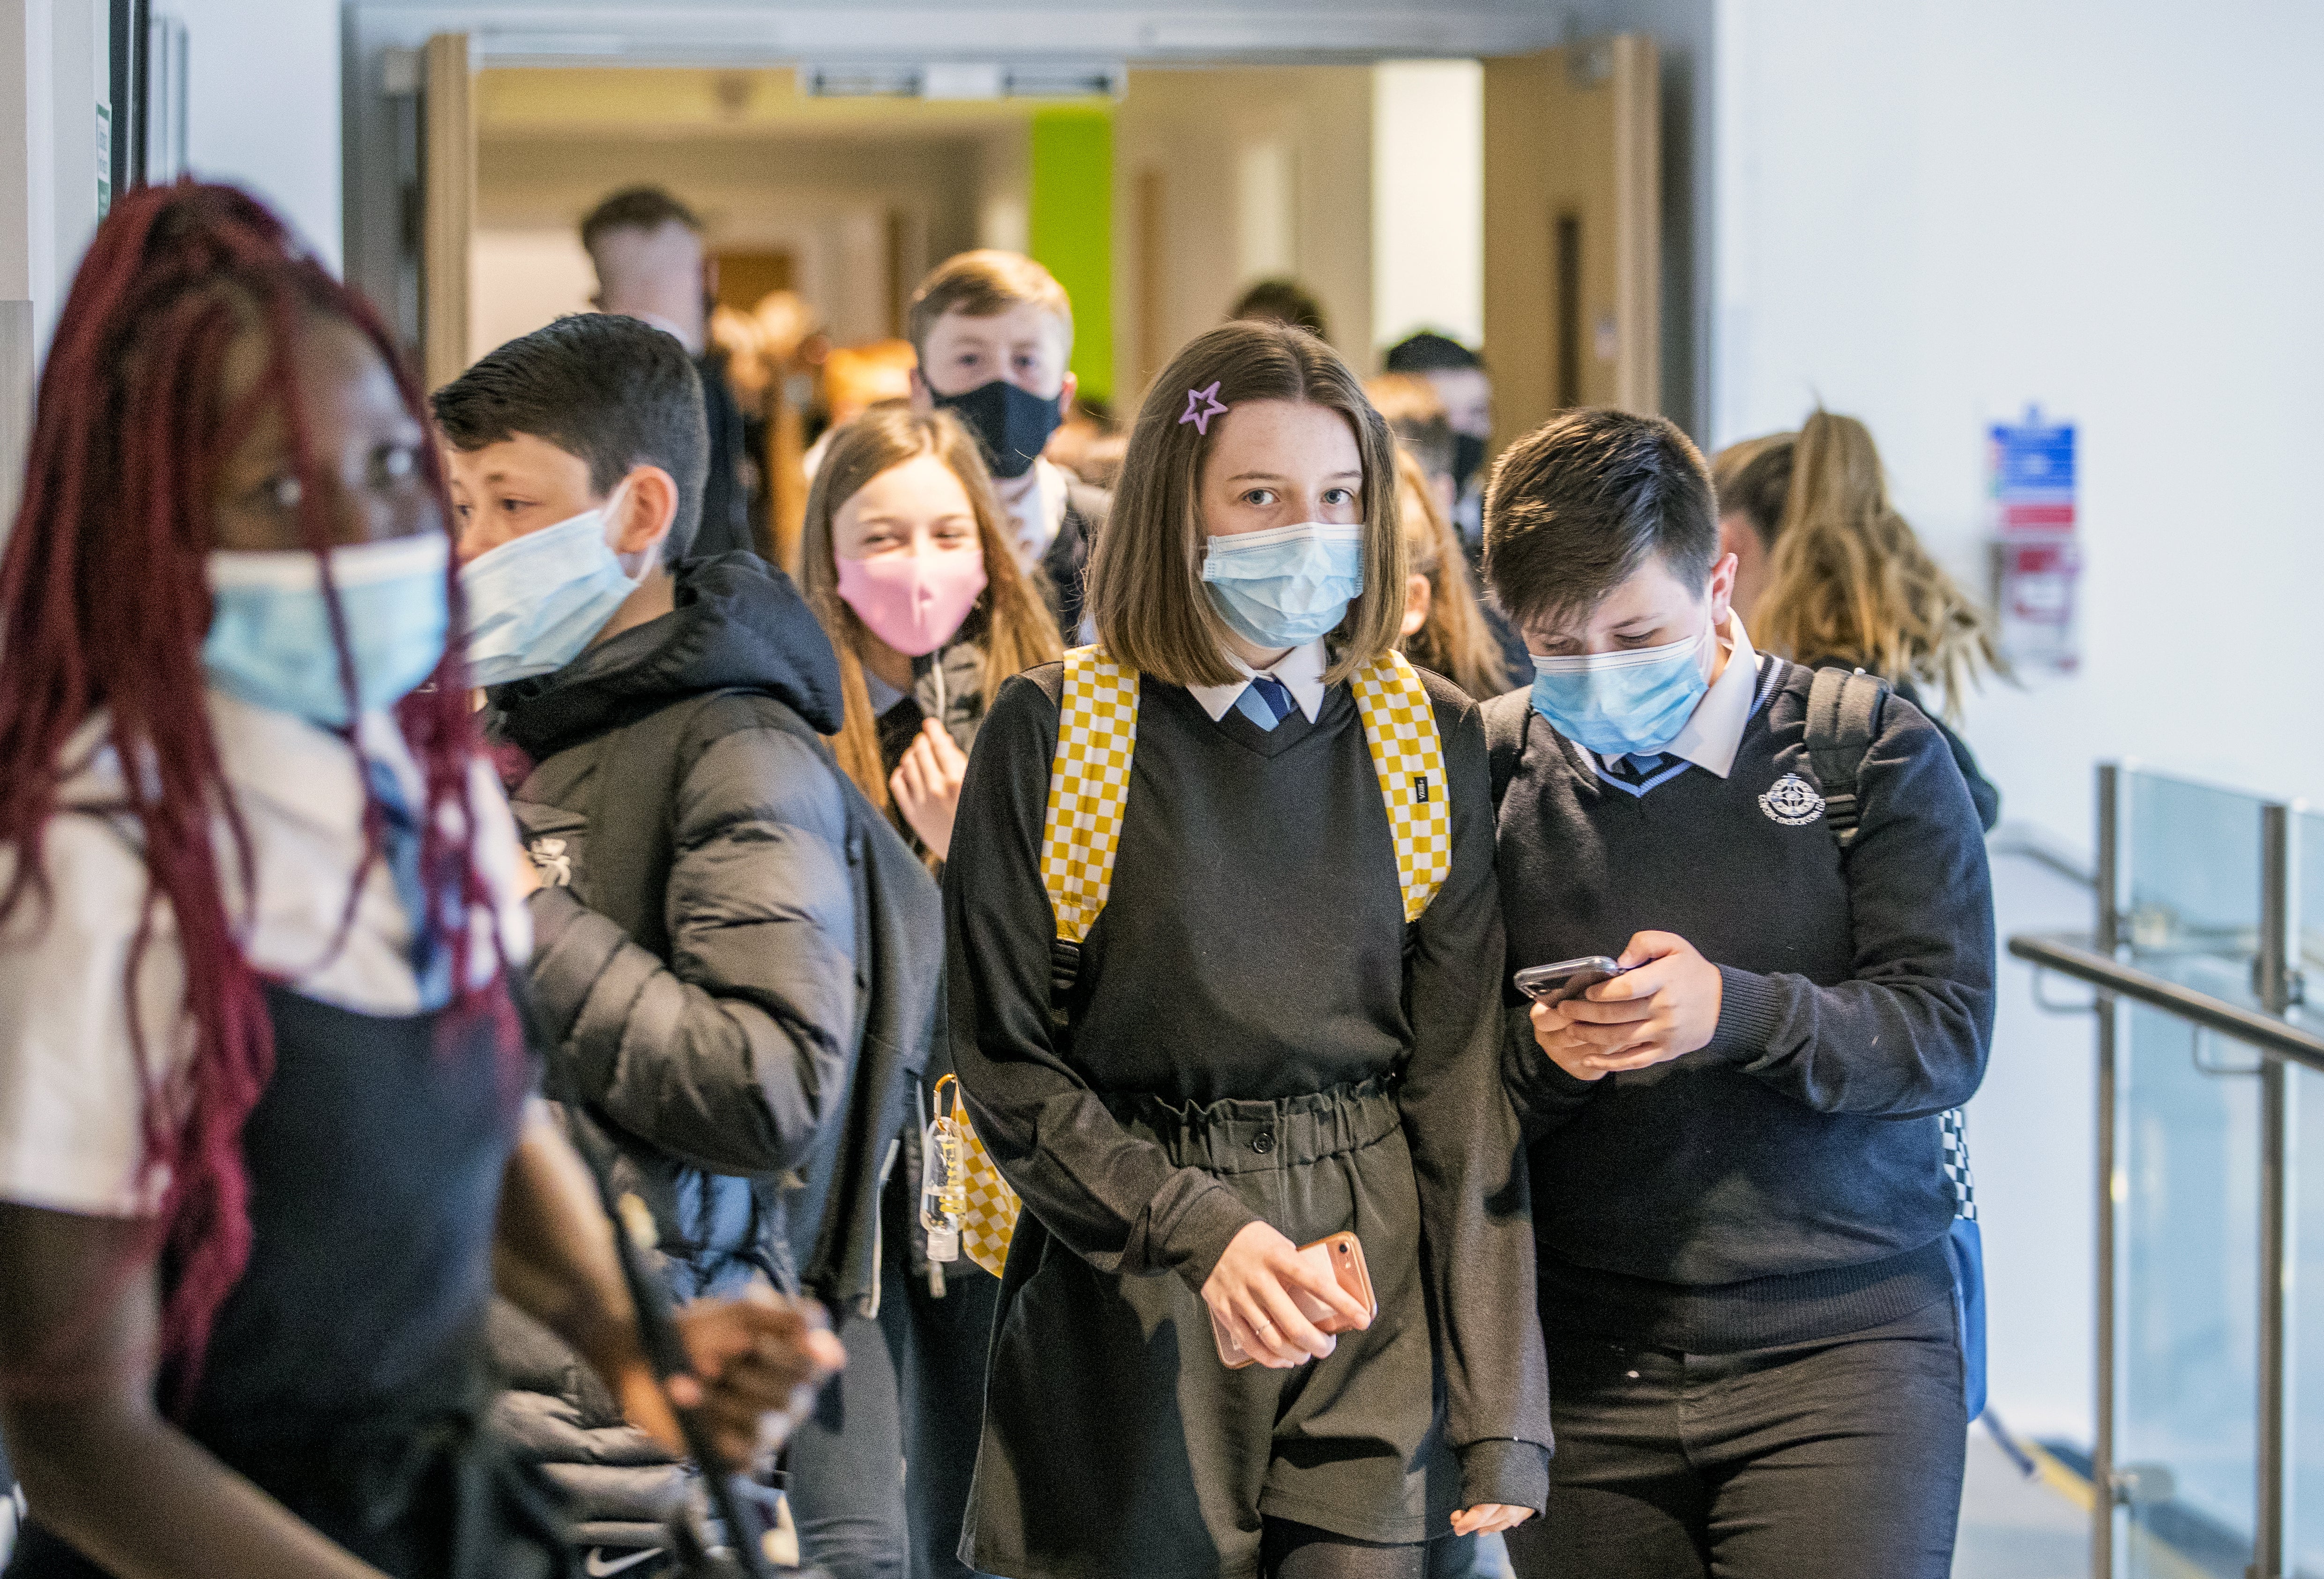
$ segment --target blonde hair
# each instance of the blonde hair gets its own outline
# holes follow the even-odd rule
[[[1850,664],[1924,690],[1942,689],[1946,713],[1954,714],[1969,684],[1985,671],[2006,673],[1989,614],[1933,559],[1891,502],[1879,457],[1868,430],[1858,420],[1817,410],[1795,437],[1777,436],[1748,460],[1765,461],[1788,441],[1792,450],[1789,488],[1769,556],[1768,585],[1755,612],[1754,638],[1772,650],[1807,661]]]
[[[927,337],[936,320],[949,312],[979,319],[996,316],[1019,304],[1032,303],[1048,313],[1059,326],[1065,349],[1069,353],[1074,337],[1071,300],[1063,287],[1043,265],[1021,254],[988,247],[955,254],[932,271],[915,291],[908,306],[906,336],[925,366]]]
[[[1268,400],[1312,403],[1340,412],[1350,423],[1362,459],[1363,589],[1334,633],[1326,682],[1336,682],[1394,648],[1399,632],[1406,573],[1404,539],[1398,522],[1393,440],[1351,371],[1328,345],[1302,329],[1273,321],[1237,320],[1210,330],[1185,346],[1152,383],[1133,425],[1108,524],[1097,538],[1087,568],[1086,602],[1102,645],[1118,660],[1173,685],[1228,685],[1243,678],[1227,657],[1227,629],[1201,583],[1204,537],[1198,507],[1202,473],[1211,446],[1202,427],[1182,420],[1191,392],[1209,390],[1226,408]]]
[[[1488,624],[1479,601],[1457,532],[1435,504],[1425,469],[1408,447],[1399,442],[1396,450],[1398,481],[1417,501],[1417,509],[1404,518],[1409,574],[1425,575],[1431,588],[1430,610],[1422,626],[1399,642],[1400,650],[1416,662],[1446,676],[1475,699],[1496,697],[1509,688],[1504,654]]]
[[[1062,649],[1055,621],[1022,571],[975,441],[950,412],[939,410],[923,416],[898,406],[876,408],[835,432],[807,501],[801,543],[801,590],[836,651],[841,671],[844,718],[832,743],[841,767],[878,807],[890,809],[888,780],[861,656],[862,644],[876,639],[838,592],[834,524],[838,511],[876,476],[925,454],[934,454],[959,480],[970,501],[988,581],[958,635],[982,642],[985,655],[983,694],[988,705],[1002,682],[1027,669],[1058,659]]]

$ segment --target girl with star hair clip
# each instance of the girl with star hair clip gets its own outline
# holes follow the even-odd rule
[[[964,783],[945,880],[953,1048],[969,1115],[996,1170],[1022,1201],[1007,1253],[964,1562],[1013,1579],[1267,1574],[1289,1579],[1419,1579],[1429,1539],[1508,1528],[1543,1506],[1549,1452],[1539,1336],[1517,1319],[1532,1290],[1531,1240],[1515,1117],[1498,1075],[1498,919],[1487,766],[1478,711],[1459,690],[1396,654],[1406,578],[1391,438],[1351,371],[1323,341],[1287,325],[1240,321],[1193,340],[1156,383],[1134,425],[1113,513],[1089,568],[1096,644],[1010,681],[997,695]]]

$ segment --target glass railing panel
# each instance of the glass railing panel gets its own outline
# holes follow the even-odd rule
[[[2255,1055],[2151,1009],[2126,1008],[2120,1403],[2114,1459],[2130,1501],[2123,1571],[2130,1575],[2236,1572],[2250,1559],[2254,1519],[2258,1097]],[[2252,971],[2259,928],[2261,801],[2250,795],[2135,771],[2124,776],[2126,935],[2141,967],[2235,1002],[2254,1003]]]

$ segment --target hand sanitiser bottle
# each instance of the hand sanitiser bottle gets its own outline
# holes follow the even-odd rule
[[[924,1135],[920,1219],[927,1236],[927,1258],[932,1264],[954,1262],[959,1259],[963,1219],[967,1209],[966,1140],[961,1117],[956,1078],[948,1075],[938,1081],[934,1096],[935,1114]]]

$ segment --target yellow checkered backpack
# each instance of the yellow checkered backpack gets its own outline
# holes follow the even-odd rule
[[[1130,782],[1139,697],[1139,674],[1092,646],[1067,652],[1040,864],[1057,926],[1052,974],[1061,997],[1077,974],[1080,947],[1107,902]],[[1406,923],[1420,917],[1449,875],[1452,859],[1448,784],[1433,707],[1418,671],[1401,655],[1391,651],[1355,672],[1351,680],[1393,836]],[[965,1112],[955,1112],[963,1132],[966,1206],[962,1216],[962,1245],[977,1264],[1000,1275],[1020,1205],[968,1126]]]

